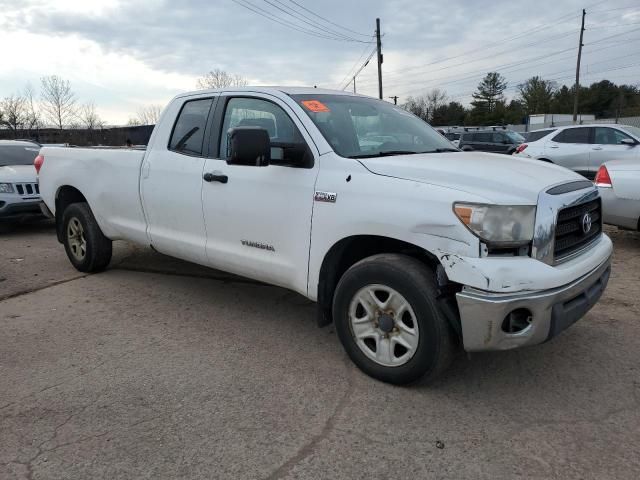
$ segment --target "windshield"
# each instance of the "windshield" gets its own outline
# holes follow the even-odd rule
[[[21,165],[33,165],[34,160],[39,151],[39,147],[34,144],[33,146],[15,145],[0,145],[0,166]]]
[[[618,127],[636,137],[636,139],[640,140],[640,128],[633,126],[624,126],[618,125]]]
[[[318,94],[320,95],[292,95],[293,99],[299,103],[337,154],[344,157],[361,158],[391,155],[453,151],[458,151],[446,138],[437,132],[421,119],[399,107],[384,101],[363,97],[344,95]]]
[[[525,141],[524,137],[518,133],[517,132],[509,131],[505,132],[505,133],[510,140],[515,143],[521,143]]]

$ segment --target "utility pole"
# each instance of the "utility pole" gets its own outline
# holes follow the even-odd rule
[[[377,49],[378,71],[379,95],[379,99],[383,99],[382,76],[382,67],[383,59],[381,41],[380,23],[380,19],[378,17],[376,20],[376,33]]]
[[[578,112],[579,88],[579,82],[580,70],[581,58],[583,43],[583,35],[585,30],[584,26],[585,22],[586,9],[583,9],[582,14],[581,31],[580,29],[579,45],[577,61],[576,74],[575,90],[574,101],[573,120],[574,124],[577,120]]]
[[[353,79],[353,92],[356,93],[356,77],[354,74]]]
[[[399,97],[397,96],[390,96],[389,98],[394,100],[394,104],[397,105],[397,101]]]

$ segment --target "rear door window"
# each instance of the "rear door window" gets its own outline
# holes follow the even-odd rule
[[[526,136],[526,140],[529,142],[533,142],[539,140],[544,137],[555,131],[555,129],[553,130],[549,130],[539,131],[529,132]]]
[[[206,98],[185,102],[176,120],[170,140],[169,145],[169,149],[178,153],[196,156],[203,156],[203,147],[204,133],[209,113],[213,102],[213,98]]]
[[[476,142],[483,143],[490,143],[492,140],[492,134],[490,133],[476,133],[475,135],[474,133],[475,140]]]
[[[579,128],[574,128],[566,129],[557,134],[553,139],[555,142],[562,143],[585,144],[589,143],[590,127],[581,127]]]

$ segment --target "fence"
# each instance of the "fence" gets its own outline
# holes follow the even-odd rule
[[[13,139],[29,139],[34,140],[42,144],[67,144],[79,146],[124,146],[128,140],[135,145],[147,145],[154,125],[144,125],[146,126],[116,127],[89,130],[87,129],[64,129],[62,130],[50,128],[35,130],[19,130],[15,132],[9,129],[0,129],[0,139],[10,140]]]
[[[584,120],[580,122],[581,125],[600,124],[617,124],[634,126],[640,128],[640,116],[635,116],[633,117],[609,118],[590,120]],[[573,125],[572,121],[557,122],[546,122],[543,124],[538,124],[529,128],[527,125],[507,125],[507,128],[519,132],[523,132],[542,129],[544,128],[568,126]]]

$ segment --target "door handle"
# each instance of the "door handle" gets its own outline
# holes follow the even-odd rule
[[[213,173],[208,172],[203,175],[203,179],[207,182],[219,182],[225,184],[228,182],[228,176],[223,174]]]
[[[596,150],[603,150],[603,148],[601,147],[594,147],[591,149]]]
[[[556,145],[552,145],[548,148],[551,148],[556,149],[560,147]]]

